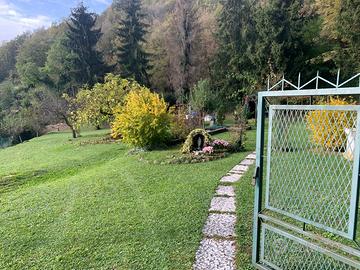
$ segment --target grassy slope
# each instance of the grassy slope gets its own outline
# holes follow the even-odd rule
[[[195,252],[201,237],[201,230],[205,221],[209,204],[220,177],[244,157],[246,153],[235,154],[225,159],[203,164],[165,165],[151,165],[138,161],[136,156],[126,156],[128,149],[121,144],[79,145],[79,141],[90,141],[104,135],[104,131],[86,133],[84,137],[76,141],[70,141],[67,133],[50,134],[11,148],[0,150],[0,251],[0,269],[190,269],[193,261]],[[147,152],[148,157],[168,155],[175,150]],[[251,139],[248,151],[253,150],[253,139]]]

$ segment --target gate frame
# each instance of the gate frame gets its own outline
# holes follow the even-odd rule
[[[337,75],[337,82],[333,83],[319,76],[319,71],[315,78],[302,85],[300,83],[300,74],[299,74],[297,86],[288,81],[284,77],[278,82],[274,86],[270,87],[270,83],[268,79],[267,90],[265,91],[258,92],[257,119],[256,144],[256,167],[254,176],[255,184],[254,208],[253,227],[252,264],[259,269],[267,270],[267,268],[259,264],[260,258],[260,249],[261,219],[265,217],[261,213],[262,198],[264,158],[265,136],[265,108],[267,100],[267,98],[276,97],[308,97],[312,98],[314,96],[343,96],[360,95],[360,73],[359,73],[340,84],[340,69]],[[359,172],[358,177],[355,199],[355,206],[357,206],[359,202],[359,175],[360,161],[356,164],[354,164]],[[355,80],[357,77],[359,80],[358,86],[354,87],[342,87]],[[358,207],[355,207],[355,214],[353,238],[355,238],[357,219],[357,215]],[[328,88],[318,88],[320,80],[331,86]],[[346,246],[340,245],[341,249],[346,250],[350,249],[350,253],[355,253],[358,255],[357,251]],[[316,89],[303,89],[312,82],[316,83]],[[359,152],[360,141],[359,143],[357,143],[355,151]],[[284,89],[285,85],[289,85],[292,89],[286,90]],[[281,90],[271,91],[275,89],[281,86]],[[359,123],[360,116],[358,115],[357,123]],[[327,241],[325,237],[323,241]]]

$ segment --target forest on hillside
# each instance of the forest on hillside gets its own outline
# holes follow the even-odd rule
[[[247,97],[264,88],[268,79],[273,82],[285,75],[291,80],[296,80],[300,71],[304,81],[314,76],[318,70],[324,77],[333,77],[340,68],[342,77],[346,78],[360,71],[360,0],[141,0],[114,0],[111,6],[102,14],[93,14],[81,3],[70,11],[67,19],[50,27],[23,34],[1,45],[0,50],[0,137],[15,143],[42,133],[47,125],[63,122],[72,127],[73,100],[83,88],[91,92],[95,83],[103,83],[106,75],[110,73],[121,78],[133,80],[161,94],[169,104],[201,104],[201,110],[216,113],[219,117],[243,105]]]

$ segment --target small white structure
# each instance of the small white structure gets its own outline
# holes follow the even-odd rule
[[[214,126],[215,124],[215,120],[216,120],[215,116],[208,114],[206,116],[205,114],[204,121],[205,122],[206,122],[210,124],[210,126]]]
[[[356,129],[351,129],[345,128],[345,130],[344,131],[347,136],[347,141],[346,150],[344,154],[344,157],[349,160],[353,160],[354,157],[355,147]]]
[[[206,116],[205,114],[204,120],[205,122],[209,122],[213,120],[214,118],[214,116],[207,114]]]

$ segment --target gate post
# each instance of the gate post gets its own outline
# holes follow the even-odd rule
[[[357,137],[355,140],[355,147],[356,147],[354,152],[353,159],[356,161],[354,165],[353,178],[354,179],[355,179],[352,183],[352,189],[353,193],[351,197],[352,197],[350,213],[350,216],[355,216],[354,221],[349,223],[349,232],[352,237],[352,240],[356,241],[356,235],[358,219],[359,194],[360,190],[359,189],[360,185],[359,181],[360,171],[360,149],[359,134],[358,130],[356,133]],[[360,111],[358,111],[357,116],[357,126],[356,124],[357,129],[360,129]]]
[[[262,194],[263,165],[264,138],[265,134],[264,132],[265,120],[265,100],[262,94],[260,93],[258,94],[257,117],[257,122],[256,145],[256,166],[254,178],[255,178],[255,197],[253,227],[253,243],[252,262],[255,266],[259,260],[260,231],[260,220],[258,214],[261,212]]]

